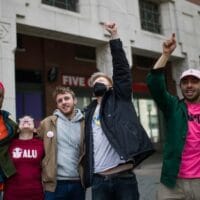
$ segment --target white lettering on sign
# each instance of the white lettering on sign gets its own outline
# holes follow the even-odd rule
[[[16,159],[21,158],[37,158],[37,150],[35,149],[23,149],[19,147],[17,147],[13,149],[12,152],[12,157]]]
[[[63,75],[62,78],[62,84],[67,86],[80,87],[89,87],[88,82],[88,78],[84,77],[77,76],[73,76]]]

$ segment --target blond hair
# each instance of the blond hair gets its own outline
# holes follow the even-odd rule
[[[90,78],[90,85],[92,86],[95,80],[100,77],[103,77],[107,79],[111,86],[113,85],[113,81],[112,80],[109,76],[102,72],[96,72],[92,74]]]

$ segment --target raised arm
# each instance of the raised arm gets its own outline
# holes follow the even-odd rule
[[[105,29],[111,34],[110,46],[111,50],[113,66],[113,88],[117,97],[126,100],[131,100],[132,90],[132,82],[130,68],[124,51],[123,48],[121,40],[119,38],[117,27],[116,23],[112,22],[109,22],[104,24]]]
[[[155,101],[160,109],[162,110],[164,114],[170,113],[169,108],[171,108],[172,107],[168,105],[172,105],[172,103],[175,97],[168,92],[167,90],[165,77],[163,68],[164,68],[170,56],[176,47],[176,43],[175,34],[172,34],[171,38],[165,41],[162,46],[163,50],[162,54],[158,60],[155,64],[153,68],[147,77],[147,83],[152,96]]]
[[[155,64],[153,68],[153,69],[157,69],[165,67],[166,64],[169,59],[170,56],[175,49],[176,47],[176,42],[175,33],[173,33],[170,39],[169,39],[164,42],[163,43],[163,50],[162,54],[158,60]]]

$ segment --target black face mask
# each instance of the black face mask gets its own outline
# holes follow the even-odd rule
[[[107,88],[105,84],[98,82],[97,81],[93,87],[93,90],[94,94],[96,97],[100,97],[104,95],[104,94],[107,90]]]

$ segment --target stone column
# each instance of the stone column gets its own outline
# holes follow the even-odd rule
[[[109,44],[105,44],[107,45],[104,45],[97,47],[96,51],[97,59],[97,69],[102,72],[106,73],[108,76],[112,77],[112,58],[111,56]]]
[[[110,48],[109,44],[105,44],[105,45],[100,46],[96,48],[97,62],[97,69],[102,72],[106,73],[108,76],[112,77],[112,73],[113,69],[112,64],[112,58],[110,50]],[[131,67],[132,64],[131,47],[130,45],[126,45],[126,41],[124,42],[122,38],[123,46],[123,48],[125,52],[127,58]]]
[[[2,109],[6,110],[11,113],[14,118],[15,118],[16,114],[15,91],[15,59],[14,54],[16,46],[16,24],[15,19],[14,8],[12,11],[12,7],[8,5],[4,2],[0,1],[0,81],[2,81],[5,87],[5,96],[4,100],[3,107]]]

